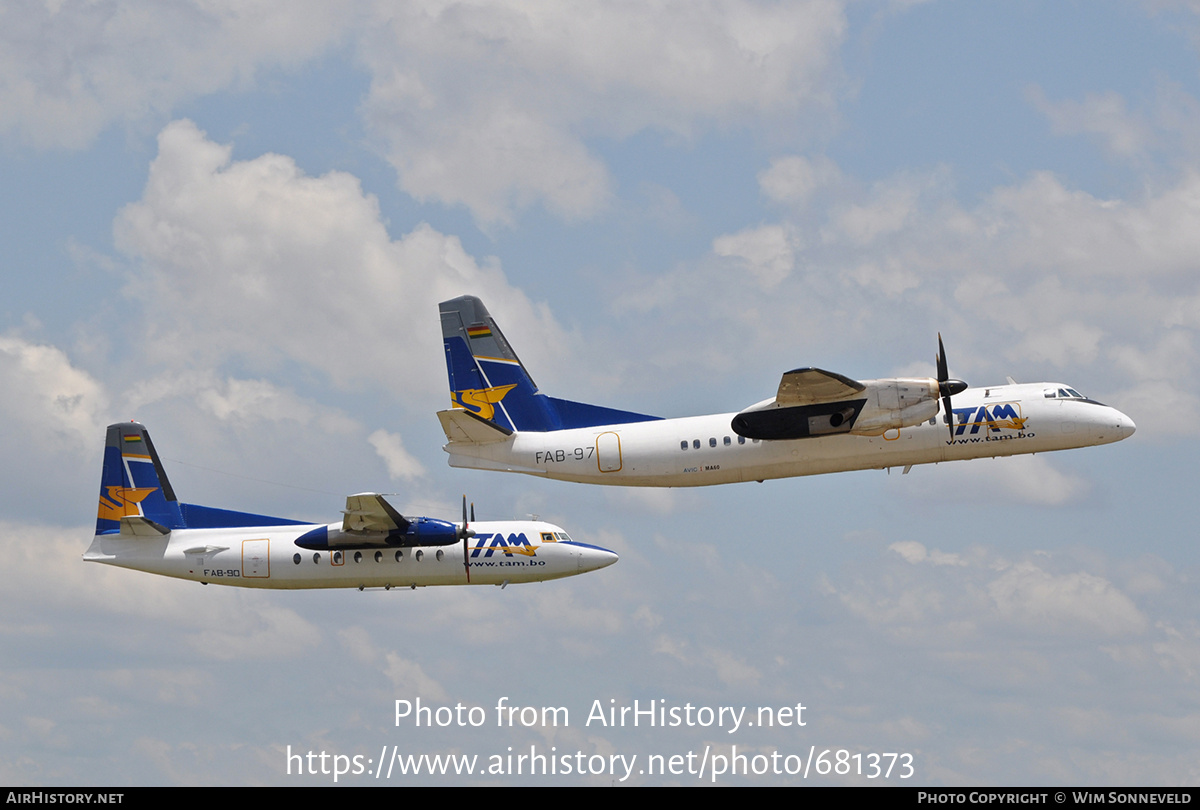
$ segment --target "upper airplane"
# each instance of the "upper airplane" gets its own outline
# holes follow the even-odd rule
[[[524,473],[577,482],[631,486],[698,486],[900,466],[907,472],[914,465],[964,459],[1036,453],[1116,442],[1133,434],[1136,426],[1126,414],[1088,398],[1062,383],[1010,384],[970,389],[964,382],[950,378],[939,335],[938,378],[893,378],[860,381],[812,367],[786,371],[774,397],[735,413],[667,419],[554,398],[541,393],[479,298],[464,296],[439,304],[453,408],[437,412],[447,437],[450,466]]]
[[[617,562],[617,555],[606,549],[573,541],[559,526],[537,521],[467,522],[465,501],[462,524],[424,517],[403,517],[377,493],[349,495],[341,522],[319,524],[213,508],[178,502],[145,427],[135,422],[112,424],[107,431],[95,538],[84,556],[85,560],[202,582],[244,587],[290,589],[352,587],[361,589],[445,585],[480,584],[500,585],[556,579],[596,570]]]

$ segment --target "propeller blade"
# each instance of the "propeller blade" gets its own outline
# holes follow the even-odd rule
[[[467,510],[466,497],[464,493],[462,501],[463,527],[461,533],[463,544],[463,559],[466,578],[467,583],[470,584],[470,566],[468,554],[468,540],[474,533],[469,530],[467,519]]]
[[[968,388],[968,384],[961,380],[949,378],[947,362],[942,338],[939,331],[938,338],[938,354],[936,360],[939,390],[951,440],[953,440],[954,433],[953,414],[951,407],[951,396],[955,394],[960,393]]]

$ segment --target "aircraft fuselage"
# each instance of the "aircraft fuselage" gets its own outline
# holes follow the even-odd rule
[[[201,529],[177,529],[157,538],[116,533],[97,534],[83,559],[156,574],[202,582],[242,587],[284,589],[339,588],[389,588],[468,584],[462,541],[450,545],[421,547],[319,550],[297,547],[295,540],[321,524],[300,524],[292,526],[278,526]],[[541,521],[486,521],[469,524],[474,536],[466,539],[471,584],[501,584],[550,580],[596,570],[616,561],[617,555],[607,550],[565,539],[562,528]],[[328,524],[332,531],[343,524]]]
[[[526,473],[575,482],[627,486],[701,486],[868,469],[878,469],[977,458],[1035,453],[1098,445],[1121,440],[1135,432],[1132,420],[1116,409],[1083,398],[1060,398],[1046,395],[1067,387],[1054,382],[973,388],[952,397],[953,435],[948,431],[943,414],[912,427],[890,430],[878,437],[843,434],[788,440],[753,440],[739,436],[730,425],[736,413],[647,421],[545,432],[519,431],[502,441],[477,444],[449,443],[450,466]]]

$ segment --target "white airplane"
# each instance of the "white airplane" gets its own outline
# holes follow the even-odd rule
[[[474,584],[501,585],[557,579],[603,568],[618,561],[615,552],[572,540],[560,527],[540,521],[499,521],[468,524],[465,504],[462,524],[424,517],[404,518],[377,493],[349,495],[342,521],[325,525],[257,515],[178,502],[145,427],[135,422],[110,425],[107,432],[95,538],[84,556],[84,560],[197,581],[243,587],[289,589],[352,587],[362,589]]]
[[[1010,384],[969,389],[963,381],[950,379],[940,335],[937,378],[896,378],[860,381],[812,367],[785,372],[775,396],[737,413],[667,419],[554,398],[541,393],[479,298],[464,296],[439,305],[453,407],[437,413],[448,441],[444,447],[452,467],[525,473],[560,480],[623,486],[700,486],[867,469],[881,469],[955,460],[1045,452],[1116,442],[1133,434],[1136,425],[1124,413],[1087,398],[1062,383]]]

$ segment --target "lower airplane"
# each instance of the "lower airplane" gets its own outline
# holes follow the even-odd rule
[[[557,579],[600,569],[618,561],[615,552],[572,540],[560,527],[540,521],[467,522],[465,499],[462,524],[424,517],[403,517],[378,493],[349,495],[342,522],[319,524],[179,503],[145,427],[137,422],[112,424],[107,431],[95,538],[84,556],[85,560],[195,581],[245,587],[287,589],[354,587],[361,589],[474,584],[501,585]]]
[[[965,382],[950,378],[940,336],[936,378],[895,378],[859,381],[814,367],[785,372],[775,396],[736,413],[668,419],[549,397],[541,393],[482,302],[473,296],[462,296],[439,305],[453,408],[437,412],[448,442],[444,447],[452,467],[524,473],[568,481],[623,486],[700,486],[869,469],[880,469],[957,460],[1046,452],[1115,442],[1134,434],[1135,424],[1126,414],[1088,398],[1062,383],[1009,384],[969,389]]]

